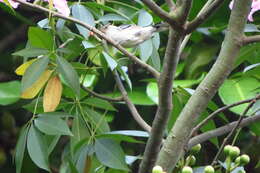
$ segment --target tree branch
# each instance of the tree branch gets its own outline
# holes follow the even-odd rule
[[[203,13],[199,14],[197,17],[187,24],[186,28],[186,33],[190,33],[194,30],[201,24],[207,20],[210,16],[211,15],[217,10],[224,1],[225,0],[216,0],[208,6],[209,7],[205,9]]]
[[[113,40],[108,37],[103,33],[94,27],[91,26],[87,24],[72,17],[68,17],[54,11],[52,11],[50,10],[35,4],[29,3],[25,1],[21,0],[15,0],[18,2],[24,5],[32,8],[37,9],[44,12],[50,13],[54,16],[73,22],[80,25],[93,32],[98,36],[101,38],[105,40],[122,52],[124,54],[130,58],[133,61],[145,69],[149,72],[157,79],[158,79],[160,75],[161,74],[157,71],[151,66],[145,63],[137,57],[129,52],[120,45]]]
[[[202,121],[195,127],[193,129],[191,133],[191,137],[192,136],[204,125],[210,120],[212,119],[221,112],[222,112],[230,108],[243,104],[251,102],[251,101],[256,99],[256,100],[260,99],[260,97],[255,97],[253,98],[244,100],[228,105],[227,105],[223,107],[218,109],[212,113],[206,118]]]
[[[176,4],[176,5],[177,6],[176,13],[178,20],[182,25],[186,23],[187,18],[189,14],[189,12],[191,8],[193,0],[178,0]]]
[[[174,11],[176,7],[175,2],[174,4],[173,0],[166,0],[166,2],[170,10],[170,12]]]
[[[159,103],[155,117],[152,126],[152,130],[146,146],[142,162],[139,169],[139,173],[143,173],[152,172],[151,170],[155,163],[160,149],[165,128],[168,121],[168,118],[171,112],[172,108],[172,88],[173,80],[178,62],[180,57],[179,54],[179,48],[183,37],[182,33],[176,32],[170,27],[170,32],[163,65],[163,70],[160,77],[158,86],[159,90]]]
[[[220,136],[225,134],[229,132],[237,125],[238,121],[236,121],[231,123],[213,130],[209,131],[206,132],[196,136],[190,139],[188,145],[188,149],[189,149],[194,146],[198,144],[202,143],[212,138]],[[239,127],[243,127],[247,126],[252,123],[254,123],[258,121],[260,121],[260,114],[257,114],[257,115],[246,118],[243,119],[240,124]]]
[[[228,30],[221,48],[220,53],[215,63],[209,72],[206,77],[200,84],[183,109],[170,132],[159,154],[157,164],[164,168],[166,172],[171,172],[180,158],[183,152],[184,147],[188,140],[191,132],[199,116],[207,107],[208,103],[215,94],[218,89],[230,73],[233,65],[239,52],[241,45],[241,41],[240,41],[243,36],[245,24],[247,20],[247,16],[249,12],[252,1],[250,0],[244,0],[242,1],[235,1],[234,7],[231,13],[231,16],[229,21]]]
[[[260,35],[256,35],[252,36],[245,36],[243,40],[243,45],[252,44],[250,43],[260,42]]]
[[[142,118],[138,112],[135,106],[131,101],[128,96],[127,92],[124,87],[118,74],[117,71],[113,71],[114,77],[118,88],[121,93],[123,98],[124,98],[124,100],[130,111],[133,117],[140,126],[145,130],[150,133],[151,132],[151,128]]]
[[[186,35],[182,42],[180,50],[181,54],[182,53],[184,49],[190,38],[191,34],[191,33],[187,35]],[[208,0],[199,12],[197,16],[201,15],[203,12],[204,14],[204,12],[214,0]]]
[[[239,126],[241,122],[245,117],[250,108],[253,106],[256,101],[256,97],[255,100],[254,98],[246,108],[242,114],[239,118],[237,122],[228,135],[223,141],[223,142],[217,153],[214,158],[211,164],[212,165],[214,165],[218,158],[224,147],[227,143],[228,141],[239,127]]]
[[[124,101],[123,97],[122,96],[115,98],[105,96],[97,93],[93,91],[88,88],[83,86],[82,84],[81,87],[84,91],[85,91],[92,95],[93,96],[107,101],[112,102],[117,102]]]
[[[154,2],[150,0],[141,0],[147,7],[162,19],[169,24],[174,28],[177,30],[181,30],[183,29],[177,21],[166,12],[159,6]]]

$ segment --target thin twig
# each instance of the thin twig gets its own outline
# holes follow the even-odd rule
[[[88,88],[81,85],[81,88],[93,96],[107,101],[112,102],[117,102],[124,101],[123,97],[122,96],[115,98],[110,97],[99,94],[93,91]]]
[[[209,139],[223,135],[229,132],[236,126],[238,121],[235,121],[226,125],[213,130],[209,131],[206,132],[196,136],[190,139],[188,145],[188,149],[190,149],[194,146],[198,144],[202,143],[209,140]],[[252,123],[254,123],[258,121],[260,121],[260,114],[256,114],[256,115],[248,117],[249,118],[244,118],[241,122],[239,126],[240,127],[244,127]]]
[[[145,130],[150,133],[151,129],[151,128],[142,118],[138,112],[135,106],[129,98],[126,90],[117,72],[118,71],[113,71],[114,77],[118,88],[121,93],[123,98],[124,98],[124,100],[130,111],[133,117],[140,126]]]
[[[166,12],[159,6],[153,1],[149,0],[141,0],[146,6],[158,16],[173,27],[174,28],[177,30],[182,30],[183,28],[177,21]]]
[[[157,79],[158,79],[160,75],[161,74],[157,71],[151,66],[147,64],[134,55],[129,52],[118,43],[108,37],[103,33],[94,27],[91,26],[83,22],[72,17],[70,17],[64,16],[64,15],[54,11],[52,11],[48,9],[35,4],[29,3],[25,1],[21,0],[15,0],[18,2],[26,6],[43,11],[49,13],[50,13],[54,16],[73,22],[82,26],[91,31],[101,38],[105,40],[122,52],[124,54],[130,58],[133,61],[145,69],[149,72]]]
[[[166,2],[171,12],[175,10],[176,6],[173,0],[166,0]]]
[[[256,35],[252,36],[245,36],[243,40],[243,45],[252,44],[250,43],[260,42],[260,35]]]
[[[211,15],[218,9],[224,0],[216,0],[210,4],[210,6],[204,10],[204,12],[199,15],[193,20],[187,24],[186,29],[187,27],[186,31],[187,33],[191,33],[194,30],[201,24],[206,21],[209,17]]]
[[[227,143],[228,141],[232,136],[239,126],[241,122],[246,115],[249,110],[253,105],[256,101],[256,99],[255,99],[253,100],[252,100],[248,106],[246,108],[243,113],[239,118],[235,126],[234,127],[225,139],[224,139],[222,144],[213,160],[211,164],[212,165],[214,165],[216,162],[220,154]],[[256,98],[260,96],[260,95],[256,97]]]
[[[230,108],[243,104],[251,102],[253,100],[258,99],[255,97],[253,98],[244,100],[228,105],[225,106],[218,109],[212,113],[206,118],[202,121],[195,127],[193,129],[191,133],[191,137],[192,136],[204,125],[210,120],[212,119],[221,112],[222,112]]]
[[[187,35],[186,35],[182,42],[180,49],[181,54],[182,53],[184,49],[190,38],[191,34],[191,33]],[[203,13],[205,12],[205,11],[214,0],[208,0],[199,12],[197,16],[199,16]]]

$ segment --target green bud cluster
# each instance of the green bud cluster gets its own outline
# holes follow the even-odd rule
[[[224,152],[226,155],[232,157],[230,158],[234,158],[238,156],[239,156],[240,152],[240,149],[239,148],[235,146],[228,145],[224,147]]]

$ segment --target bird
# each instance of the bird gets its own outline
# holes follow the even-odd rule
[[[165,23],[159,23],[149,26],[140,26],[133,24],[126,24],[118,26],[113,25],[111,24],[107,24],[101,27],[100,30],[102,32],[111,39],[115,41],[117,43],[126,48],[136,47],[136,46],[153,37],[154,33],[163,31],[168,29],[168,25]]]

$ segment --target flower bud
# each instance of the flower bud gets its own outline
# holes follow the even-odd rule
[[[183,166],[181,173],[193,173],[193,171],[191,167],[187,166],[185,166],[184,168]]]
[[[230,155],[229,154],[232,149],[232,146],[230,145],[226,145],[224,148],[224,152],[226,155]]]
[[[201,149],[201,144],[198,144],[196,145],[191,148],[191,152],[195,154],[196,153],[198,153]]]
[[[153,173],[163,173],[163,170],[161,166],[157,165],[153,167],[152,172]]]
[[[191,155],[186,158],[186,162],[190,162],[189,163],[188,165],[192,166],[193,165],[196,163],[196,159],[194,155]]]
[[[250,157],[248,155],[244,154],[240,156],[240,164],[243,166],[249,163],[250,161]]]
[[[215,171],[213,167],[209,165],[210,166],[206,166],[204,169],[204,173],[214,173]]]
[[[240,152],[240,149],[238,148],[239,147],[233,146],[229,153],[229,154],[231,158],[235,158],[235,157],[239,156]]]

